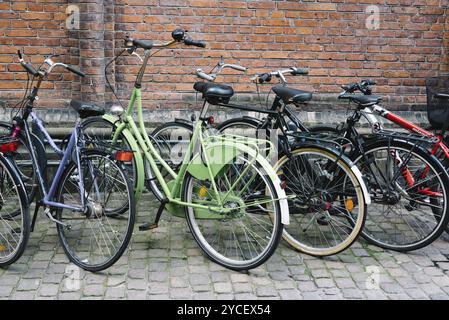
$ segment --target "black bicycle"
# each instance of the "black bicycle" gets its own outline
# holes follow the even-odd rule
[[[379,105],[381,100],[379,96],[371,95],[371,86],[375,84],[372,80],[363,80],[362,82],[341,86],[345,90],[338,97],[353,103],[354,110],[344,123],[336,126],[322,125],[309,128],[312,132],[336,134],[351,141],[351,148],[346,149],[345,154],[358,165],[364,176],[371,193],[373,203],[362,234],[369,241],[384,248],[400,251],[410,251],[425,247],[436,239],[445,229],[449,220],[447,200],[448,200],[449,180],[446,171],[440,161],[430,152],[439,142],[436,136],[429,133],[393,114]],[[385,130],[377,117],[380,116],[396,123],[412,133],[408,133]],[[372,135],[361,135],[355,127],[363,117],[371,124]],[[355,94],[358,90],[363,94]]]

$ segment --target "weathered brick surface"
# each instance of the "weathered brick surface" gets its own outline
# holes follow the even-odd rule
[[[210,69],[222,55],[229,62],[239,63],[250,68],[250,73],[295,65],[310,68],[310,76],[288,79],[297,86],[315,92],[315,104],[319,105],[334,98],[339,91],[338,85],[362,78],[374,78],[379,83],[376,92],[384,95],[392,106],[404,110],[418,110],[425,104],[424,78],[449,72],[449,24],[447,0],[400,0],[256,1],[178,0],[85,0],[81,1],[59,0],[48,0],[41,2],[23,0],[0,2],[0,96],[13,99],[20,97],[25,86],[26,75],[17,64],[16,51],[21,48],[33,62],[38,63],[45,54],[61,54],[61,60],[81,67],[89,76],[82,80],[68,73],[52,76],[41,95],[41,107],[57,107],[73,96],[101,103],[113,101],[113,97],[105,85],[104,71],[105,61],[122,48],[124,35],[128,33],[136,38],[159,40],[169,40],[172,29],[181,26],[189,30],[194,38],[204,40],[208,45],[207,49],[186,48],[161,51],[152,58],[145,79],[144,93],[145,107],[167,109],[189,109],[195,96],[191,86],[196,79],[193,73],[196,68]],[[119,59],[110,69],[116,73],[109,77],[122,98],[128,98],[139,62],[134,56]],[[237,92],[254,96],[255,86],[249,83],[248,77],[230,70],[221,80],[232,84]],[[66,7],[71,4],[79,5],[81,13],[80,30],[66,30]],[[380,30],[368,30],[365,25],[367,17],[366,8],[371,5],[378,5],[380,9]],[[311,104],[310,109],[318,110]]]

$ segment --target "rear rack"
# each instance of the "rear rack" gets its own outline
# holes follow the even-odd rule
[[[431,145],[439,142],[438,138],[436,136],[434,137],[424,137],[424,136],[412,133],[400,132],[393,131],[389,130],[383,130],[385,129],[377,131],[376,132],[375,134],[389,138],[393,138],[397,140],[404,140],[408,142],[412,141],[413,142],[419,142]]]

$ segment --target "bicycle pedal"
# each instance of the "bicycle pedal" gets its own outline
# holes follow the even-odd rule
[[[156,223],[146,223],[144,224],[139,226],[139,231],[146,231],[157,228],[158,226],[158,224]]]

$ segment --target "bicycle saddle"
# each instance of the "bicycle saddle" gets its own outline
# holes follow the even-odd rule
[[[286,104],[291,103],[303,103],[311,100],[312,98],[312,93],[310,92],[305,91],[291,88],[280,85],[279,85],[272,87],[272,89],[278,97],[282,99]]]
[[[233,88],[227,85],[214,83],[202,82],[196,82],[193,87],[197,91],[202,93],[204,98],[210,103],[214,104],[219,103],[227,103],[234,94]]]
[[[77,100],[71,100],[70,102],[70,106],[79,114],[80,118],[84,119],[85,118],[95,116],[100,116],[105,114],[105,112],[104,108],[91,104],[87,103]]]
[[[382,102],[382,97],[374,95],[353,94],[344,94],[339,97],[339,99],[348,99],[356,103],[360,106],[364,107],[371,106],[375,104],[378,104],[381,100]]]

